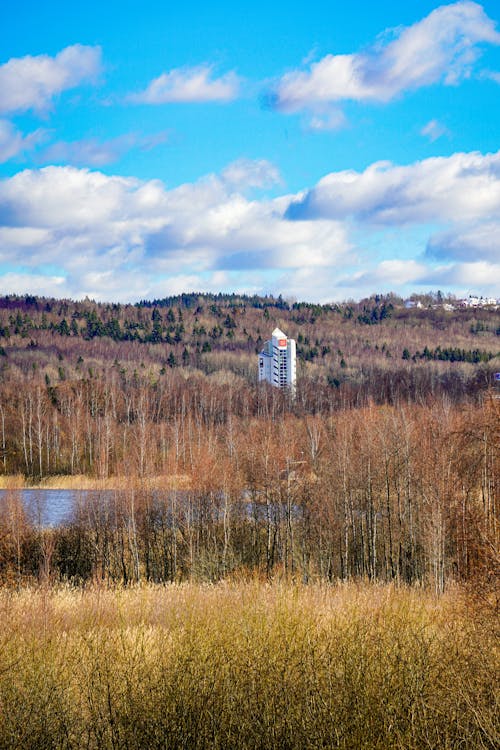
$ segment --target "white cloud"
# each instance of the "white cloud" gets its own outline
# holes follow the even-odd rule
[[[435,268],[414,260],[391,259],[382,261],[369,270],[359,272],[338,278],[336,282],[336,297],[339,298],[339,292],[343,289],[357,290],[357,297],[375,292],[390,291],[405,289],[414,289],[418,286],[441,288],[448,287],[464,291],[468,289],[478,289],[483,293],[497,289],[500,281],[500,263],[492,263],[481,261],[475,261],[464,263],[453,263]]]
[[[5,162],[14,157],[31,150],[45,138],[45,133],[41,129],[25,136],[8,120],[0,119],[0,163]]]
[[[230,72],[218,78],[212,77],[214,67],[210,65],[201,65],[194,67],[177,68],[165,73],[152,80],[144,91],[129,95],[128,100],[135,103],[155,104],[174,103],[225,101],[234,100],[238,96],[239,80],[234,72]]]
[[[470,289],[479,288],[484,291],[486,289],[498,290],[500,282],[500,262],[494,263],[483,261],[458,263],[428,271],[421,279],[419,283],[430,285],[455,286],[459,286]]]
[[[435,141],[444,135],[450,134],[448,130],[442,123],[434,119],[426,124],[421,130],[420,133],[421,135],[428,138],[431,142],[435,142]]]
[[[31,56],[20,58],[12,58],[7,62],[0,66],[0,114],[22,112],[32,109],[42,113],[50,108],[53,98],[68,89],[74,88],[82,83],[95,81],[101,70],[101,52],[99,47],[92,47],[77,44],[66,48],[53,57],[47,55]]]
[[[39,243],[43,243],[50,239],[50,233],[47,229],[43,229],[28,227],[8,226],[0,227],[0,257],[3,261],[7,258],[9,253],[17,251],[23,248],[29,248]]]
[[[300,300],[312,300],[322,303],[330,302],[335,299],[343,298],[346,294],[343,290],[339,293],[337,288],[338,280],[338,271],[334,269],[305,266],[301,268],[291,269],[280,275],[271,286],[263,287],[269,292],[276,294],[282,293],[287,299],[291,297]]]
[[[437,233],[430,238],[427,247],[427,256],[433,258],[453,258],[457,260],[480,260],[500,262],[500,222],[486,222],[471,226],[459,225],[450,230]],[[500,277],[498,283],[500,287]]]
[[[70,142],[59,141],[52,144],[40,155],[38,160],[42,163],[59,164],[70,163],[68,164],[99,167],[117,160],[121,154],[128,150],[129,145],[123,137],[102,142],[95,138],[90,138],[78,141]]]
[[[398,226],[410,223],[472,221],[498,216],[500,209],[500,152],[484,155],[477,152],[453,154],[449,157],[430,158],[407,166],[397,166],[387,162],[378,162],[371,165],[362,173],[351,170],[328,174],[315,187],[299,196],[291,205],[288,212],[290,218],[308,219],[312,218],[333,219],[338,220],[353,216],[359,221]]]
[[[139,269],[129,270],[121,268],[111,271],[95,271],[79,274],[72,273],[64,275],[46,275],[34,272],[17,273],[12,271],[1,276],[2,292],[8,294],[34,294],[59,298],[81,299],[87,297],[97,300],[127,302],[143,299],[156,299],[189,291],[209,292],[218,293],[224,288],[236,292],[257,293],[263,290],[265,281],[259,274],[233,274],[222,271],[214,271],[207,274],[187,273],[160,275]]]
[[[341,286],[353,286],[354,284],[366,286],[370,284],[373,289],[390,286],[395,287],[400,287],[411,282],[418,282],[419,279],[428,272],[428,268],[423,264],[413,260],[390,259],[382,261],[373,269],[369,271],[358,272],[349,277],[342,279]]]
[[[47,167],[40,170],[26,170],[0,182],[0,257],[12,267],[37,269],[51,266],[63,269],[75,294],[108,286],[110,290],[127,288],[130,298],[137,288],[137,296],[144,296],[140,288],[149,287],[160,277],[194,277],[206,283],[206,274],[224,272],[232,275],[274,268],[296,268],[305,265],[323,267],[346,263],[352,254],[346,228],[337,221],[288,221],[283,215],[290,201],[289,195],[270,200],[249,200],[233,187],[227,175],[241,183],[245,172],[251,186],[278,175],[272,165],[257,162],[254,169],[245,161],[245,168],[239,162],[226,168],[222,177],[213,175],[168,191],[160,181],[147,182],[68,167]]]
[[[309,129],[315,131],[333,131],[343,129],[347,124],[347,119],[342,111],[337,109],[334,109],[325,114],[317,114],[310,119],[309,125]]]
[[[496,83],[500,84],[500,72],[496,71],[483,71],[481,77],[487,79],[492,80]]]
[[[280,172],[275,165],[264,159],[254,160],[241,158],[232,163],[225,168],[221,175],[223,179],[230,187],[243,189],[254,188],[263,188],[270,187],[281,182]]]
[[[169,140],[167,130],[152,136],[140,136],[134,133],[129,133],[103,141],[96,138],[91,138],[70,142],[59,141],[52,144],[43,151],[37,158],[37,163],[64,164],[69,164],[77,166],[100,167],[114,162],[131,149],[138,148],[144,150],[149,150]]]
[[[392,291],[407,295],[419,288],[430,289],[447,289],[460,296],[464,296],[472,292],[485,295],[497,296],[500,276],[500,264],[480,262],[460,263],[433,268],[410,259],[406,260],[393,259],[378,263],[372,269],[346,274],[335,268],[306,267],[289,270],[280,275],[270,287],[260,286],[277,294],[286,291],[286,296],[292,296],[300,300],[312,300],[324,303],[352,298],[358,299],[377,292],[388,292]]]
[[[500,154],[483,155],[475,153],[428,160],[404,167],[376,163],[363,172],[342,172],[328,175],[309,193],[251,200],[243,194],[248,186],[262,186],[278,177],[277,169],[267,162],[237,161],[222,172],[169,190],[159,180],[143,181],[72,167],[48,167],[38,170],[26,170],[0,182],[0,261],[7,269],[8,290],[41,290],[47,277],[45,292],[78,297],[86,294],[101,299],[135,299],[188,290],[214,291],[223,288],[284,292],[305,299],[325,300],[417,285],[461,286],[490,288],[497,277],[500,261],[495,243],[500,205]],[[400,258],[391,238],[389,248],[375,247],[376,256],[367,256],[374,222],[397,226],[406,255],[409,249],[402,227],[410,221],[418,225],[418,237],[423,246],[415,248],[413,257]],[[353,245],[353,235],[364,238],[362,252]],[[424,255],[425,236],[434,231]]]
[[[66,280],[64,276],[54,276],[39,274],[29,274],[8,272],[1,276],[2,289],[2,293],[7,294],[30,294],[43,296],[64,297],[68,296],[67,291]]]
[[[111,228],[122,211],[126,210],[127,192],[133,192],[140,196],[141,190],[152,189],[136,180],[118,177],[107,177],[101,173],[71,168],[46,167],[40,170],[25,170],[0,183],[0,203],[3,209],[3,216],[15,226],[19,225],[21,221],[27,226],[34,226],[59,230],[72,227],[76,233],[85,228],[90,229],[108,221]]]
[[[500,35],[480,4],[464,0],[453,4],[439,7],[422,20],[409,27],[394,31],[392,41],[380,41],[369,51],[351,54],[328,55],[305,70],[294,70],[284,75],[268,96],[271,105],[284,112],[295,112],[305,108],[314,110],[329,103],[345,100],[388,102],[404,92],[441,82],[447,85],[455,85],[461,80],[470,76],[474,64],[479,55],[480,43],[500,44]]]
[[[23,144],[24,140],[22,135],[8,120],[0,120],[0,162],[3,163],[23,150]]]

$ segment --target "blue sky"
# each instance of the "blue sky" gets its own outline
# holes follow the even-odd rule
[[[437,288],[457,294],[500,295],[500,3],[406,1],[275,3],[191,2],[183,5],[161,2],[6,2],[0,11],[0,291],[130,301],[188,291],[244,291],[326,302],[391,290],[405,295]]]

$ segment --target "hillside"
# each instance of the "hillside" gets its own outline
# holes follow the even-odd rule
[[[98,377],[113,366],[125,380],[147,376],[150,381],[162,377],[168,369],[183,368],[184,374],[228,372],[240,377],[245,384],[254,384],[256,379],[256,354],[276,324],[297,341],[298,377],[304,387],[309,382],[336,388],[343,384],[358,386],[371,384],[371,395],[380,399],[374,379],[406,380],[409,388],[443,388],[457,393],[471,384],[476,388],[486,387],[488,380],[486,373],[499,368],[500,311],[494,307],[449,310],[430,296],[423,297],[423,308],[406,309],[401,299],[393,295],[373,297],[360,302],[329,305],[284,302],[283,298],[186,294],[179,296],[127,305],[13,296],[0,298],[0,351],[3,356],[2,381],[36,380],[53,387],[62,382]]]

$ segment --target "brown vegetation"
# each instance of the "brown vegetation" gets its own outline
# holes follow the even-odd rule
[[[75,429],[68,444],[75,467],[91,468],[101,480],[101,490],[81,495],[72,521],[62,528],[40,529],[14,508],[21,505],[19,490],[10,489],[0,510],[0,575],[7,581],[20,575],[24,580],[43,575],[79,581],[95,578],[112,582],[212,580],[254,569],[269,577],[282,576],[302,581],[361,578],[428,583],[441,592],[448,581],[478,581],[491,586],[498,571],[499,402],[488,398],[482,405],[454,406],[442,400],[423,405],[371,406],[322,414],[297,416],[272,399],[260,417],[235,415],[228,405],[241,397],[227,386],[224,392],[225,407],[212,412],[199,393],[200,412],[192,409],[159,420],[151,401],[135,422],[121,421],[104,412],[92,418],[84,408],[86,430]],[[33,439],[32,460],[45,466],[45,454]],[[44,550],[48,543],[52,551],[48,563]],[[65,422],[58,416],[58,428],[62,434]],[[13,548],[12,537],[22,540]]]
[[[57,748],[98,750],[154,748],[237,748],[252,750],[332,748],[370,750],[460,748],[491,750],[499,745],[498,659],[494,611],[464,599],[456,590],[438,599],[421,591],[389,586],[268,586],[253,582],[239,585],[155,587],[123,590],[43,590],[0,593],[0,746],[5,749]]]
[[[225,371],[234,375],[241,387],[256,383],[255,355],[276,324],[297,340],[300,378],[304,394],[311,383],[323,390],[321,405],[331,400],[372,397],[376,400],[417,399],[426,392],[449,392],[454,400],[485,388],[499,350],[500,312],[494,309],[459,309],[451,311],[430,304],[424,309],[406,310],[394,295],[376,296],[362,302],[327,305],[288,303],[279,298],[192,294],[135,305],[100,304],[28,297],[0,297],[0,359],[3,381],[30,382],[49,388],[55,395],[64,384],[104,378],[132,384],[161,382],[169,371],[182,369],[185,381]],[[306,408],[318,408],[318,404],[304,395]]]
[[[134,306],[8,297],[0,300],[0,335],[5,344],[0,355],[0,477],[9,490],[0,507],[0,577],[6,582],[48,577],[84,581],[94,577],[112,582],[214,580],[247,570],[304,581],[361,578],[430,583],[441,592],[448,581],[494,580],[498,562],[499,401],[490,396],[500,318],[496,310],[405,310],[391,295],[343,305],[286,304],[282,299],[187,295]],[[270,387],[257,385],[255,352],[276,323],[297,338],[301,360],[296,398]],[[25,483],[42,487],[96,488],[98,492],[80,496],[72,523],[59,529],[41,529],[25,514],[17,488]]]
[[[498,367],[499,312],[441,309],[405,310],[394,296],[332,306],[289,304],[273,299],[184,295],[180,298],[128,306],[11,297],[0,300],[0,748],[270,748],[491,749],[498,746],[497,635],[499,554],[500,402],[492,391],[492,374]],[[256,383],[256,352],[276,324],[298,340],[300,358],[297,397]],[[50,487],[74,491],[74,515],[63,525],[48,529],[28,513],[21,496],[25,486],[37,487],[39,505]]]

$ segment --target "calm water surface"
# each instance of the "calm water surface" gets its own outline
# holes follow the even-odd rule
[[[0,508],[7,500],[7,494],[14,492],[19,495],[29,519],[34,525],[42,527],[58,526],[70,521],[75,510],[83,505],[90,509],[107,508],[113,501],[116,496],[116,490],[68,490],[46,489],[32,489],[8,490],[0,489]],[[270,514],[274,518],[276,514],[280,515],[283,511],[277,503],[268,508],[263,504],[255,505],[250,502],[248,493],[244,492],[241,499],[240,510],[250,518],[262,521]],[[158,491],[153,491],[153,499],[165,501],[165,497],[171,498],[174,496],[177,510],[182,512],[182,504],[188,494],[185,490],[167,490],[166,492]],[[211,509],[212,518],[222,519],[223,509],[220,507]],[[293,505],[292,512],[298,516],[301,512],[298,506]]]
[[[59,525],[70,519],[71,515],[79,500],[90,497],[94,494],[104,494],[90,491],[45,489],[24,489],[14,491],[19,493],[28,517],[34,524],[46,527]],[[5,503],[8,490],[0,490],[0,504]]]

